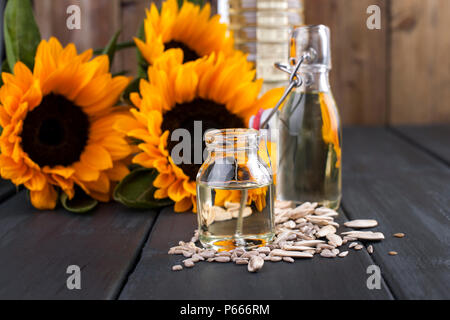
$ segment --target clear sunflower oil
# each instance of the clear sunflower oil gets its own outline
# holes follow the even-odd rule
[[[231,183],[218,186],[213,186],[203,183],[197,183],[199,239],[203,246],[221,251],[226,251],[231,250],[237,247],[242,247],[247,249],[266,245],[273,239],[274,235],[273,207],[274,195],[274,183],[262,185],[251,183],[242,184],[240,183]]]
[[[277,175],[280,200],[293,200],[298,203],[309,201],[319,203],[324,206],[334,209],[339,208],[341,197],[341,175],[341,143],[342,139],[338,113],[334,99],[329,92],[293,92],[280,117],[280,140],[284,141],[279,146],[280,163]]]

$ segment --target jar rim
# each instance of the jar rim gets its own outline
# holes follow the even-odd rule
[[[225,129],[217,129],[211,130],[206,132],[205,137],[205,142],[208,148],[212,148],[216,147],[227,148],[233,148],[252,147],[252,145],[257,148],[257,143],[260,136],[259,131],[254,129],[240,128],[227,128]]]

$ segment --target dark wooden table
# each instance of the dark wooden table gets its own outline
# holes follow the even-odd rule
[[[69,214],[60,209],[54,212],[37,212],[28,204],[25,191],[18,191],[6,181],[0,181],[0,299],[275,299],[450,299],[450,126],[434,127],[372,128],[349,128],[344,131],[344,145],[343,200],[340,221],[359,218],[374,218],[380,222],[378,229],[386,235],[386,240],[374,244],[375,253],[369,256],[366,251],[353,251],[345,258],[328,259],[317,256],[310,260],[297,261],[293,264],[285,263],[267,263],[260,273],[250,275],[242,265],[200,263],[193,269],[173,272],[169,269],[181,257],[167,255],[168,249],[182,239],[190,240],[196,219],[193,213],[175,214],[170,207],[159,212],[131,210],[117,204],[100,205],[93,213],[82,215]],[[81,290],[68,290],[65,282],[69,276],[66,272],[68,265],[78,265],[81,269]],[[381,289],[367,289],[367,268],[371,265],[379,266],[382,274]],[[402,239],[393,238],[392,233],[404,232],[407,236]],[[398,251],[398,256],[389,256],[388,251]]]

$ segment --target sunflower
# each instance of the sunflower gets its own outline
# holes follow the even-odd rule
[[[138,146],[141,151],[133,158],[133,162],[144,167],[155,168],[159,173],[154,182],[156,189],[155,198],[169,198],[175,201],[175,211],[182,212],[196,206],[196,175],[201,165],[184,163],[176,165],[170,155],[177,142],[171,141],[170,134],[177,128],[187,129],[193,135],[194,121],[201,121],[203,133],[210,128],[220,129],[227,128],[245,128],[250,117],[260,109],[273,106],[282,93],[282,89],[276,89],[268,92],[262,97],[258,99],[263,80],[254,80],[255,72],[243,54],[227,58],[221,53],[183,64],[183,50],[173,49],[168,51],[153,64],[148,70],[149,81],[140,80],[140,93],[134,93],[129,96],[137,109],[131,109],[134,119],[126,119],[117,123],[116,128],[131,137],[143,142]]]
[[[184,62],[192,61],[204,56],[213,53],[223,52],[228,55],[233,53],[233,36],[227,32],[227,26],[219,22],[221,16],[217,15],[211,17],[211,8],[209,2],[202,8],[187,1],[179,8],[176,0],[168,0],[162,4],[161,13],[153,3],[150,10],[146,10],[147,16],[144,22],[145,38],[145,42],[137,38],[134,39],[136,44],[146,61],[151,65],[166,50],[174,48],[179,48],[183,50],[184,54]]]
[[[0,173],[3,178],[11,180],[16,185],[23,185],[29,190],[32,204],[39,209],[52,209],[56,206],[58,193],[55,187],[59,187],[71,200],[74,196],[76,184],[92,197],[100,201],[109,201],[112,181],[119,181],[129,172],[122,160],[130,155],[131,149],[124,134],[111,129],[117,121],[129,117],[128,111],[113,107],[130,80],[125,77],[111,77],[108,58],[105,54],[92,59],[92,49],[78,55],[73,43],[63,48],[57,39],[51,38],[48,42],[43,40],[37,48],[33,73],[21,62],[16,63],[13,74],[2,73],[4,84],[0,90],[0,124],[3,129],[0,139]]]

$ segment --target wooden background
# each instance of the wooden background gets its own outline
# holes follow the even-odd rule
[[[331,77],[333,90],[345,125],[384,125],[450,123],[450,0],[305,0],[306,20],[308,24],[322,23],[330,26],[332,33],[332,50],[334,67]],[[74,41],[80,49],[105,46],[116,30],[122,29],[122,41],[128,41],[135,35],[151,0],[34,0],[39,25],[44,38],[54,34],[65,43]],[[66,8],[72,4],[79,4],[82,12],[82,30],[69,31],[66,27]],[[366,28],[367,6],[377,4],[382,9],[382,30],[370,30]],[[135,52],[132,48],[120,53],[114,64],[114,70],[135,70],[136,63]]]

